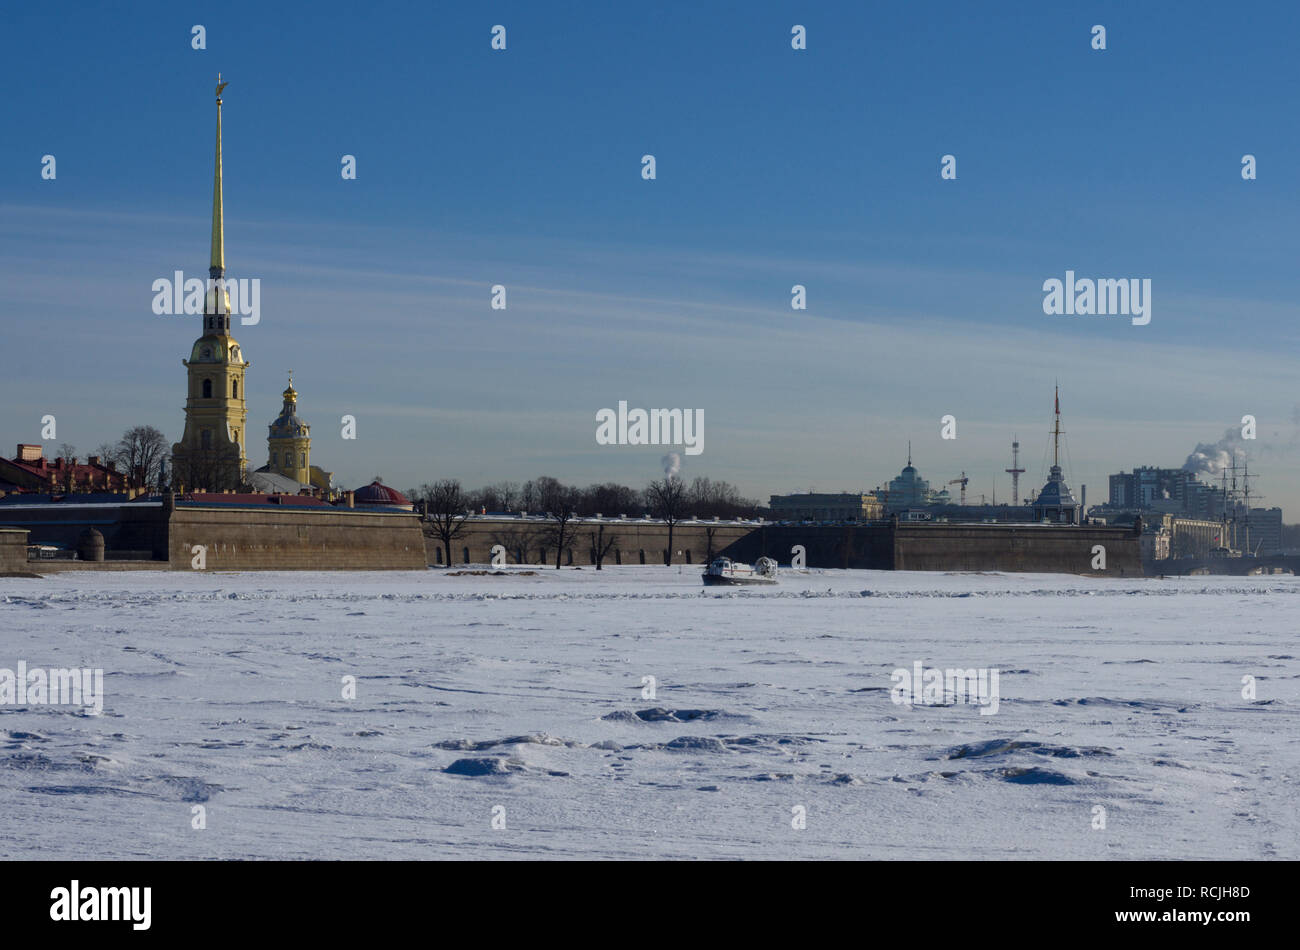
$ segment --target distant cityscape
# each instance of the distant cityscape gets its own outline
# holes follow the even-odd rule
[[[1041,491],[1030,490],[1024,502],[967,504],[965,473],[936,488],[922,476],[909,455],[906,466],[886,486],[867,491],[770,495],[769,507],[773,520],[815,522],[901,520],[1082,523],[1128,525],[1141,521],[1144,560],[1208,556],[1217,549],[1233,554],[1264,556],[1300,550],[1300,540],[1284,525],[1282,508],[1252,506],[1249,471],[1233,462],[1220,473],[1220,486],[1202,481],[1199,473],[1182,468],[1143,466],[1109,475],[1107,499],[1092,506],[1087,505],[1086,485],[1077,503],[1066,485],[1058,464]],[[949,489],[959,485],[959,499],[954,499]]]

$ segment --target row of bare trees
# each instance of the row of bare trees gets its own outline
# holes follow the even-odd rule
[[[476,490],[462,489],[459,496],[470,509],[492,513],[543,512],[552,508],[564,498],[578,515],[586,518],[597,514],[639,516],[652,512],[660,497],[651,495],[651,487],[639,489],[615,483],[592,484],[584,488],[566,486],[554,478],[545,476],[521,483],[507,481],[486,486]],[[736,487],[727,482],[698,477],[687,483],[672,475],[671,481],[681,486],[682,501],[698,516],[727,518],[754,517],[762,513],[760,502],[742,496]],[[420,498],[427,485],[408,494],[413,498]],[[661,485],[670,479],[664,478],[653,484]]]
[[[671,474],[639,490],[614,483],[594,484],[584,489],[566,485],[548,475],[523,483],[505,482],[468,492],[454,478],[423,485],[408,494],[423,508],[429,531],[442,543],[445,564],[452,564],[451,543],[461,535],[469,512],[527,512],[547,515],[545,526],[516,530],[528,537],[508,537],[508,529],[498,541],[509,550],[520,552],[537,545],[555,553],[555,568],[560,569],[564,552],[573,548],[584,530],[589,536],[591,554],[597,570],[620,541],[612,526],[582,524],[580,519],[598,514],[610,516],[649,514],[667,523],[668,561],[671,565],[675,525],[688,517],[753,517],[761,512],[758,502],[743,498],[736,488],[726,482],[697,477],[689,484]]]
[[[116,443],[102,443],[95,451],[103,463],[113,462],[132,488],[156,492],[179,484],[187,490],[203,489],[208,491],[237,490],[251,490],[239,469],[238,455],[229,450],[213,449],[191,449],[180,462],[177,470],[167,471],[171,450],[164,433],[151,425],[129,427]],[[59,454],[66,459],[75,454],[75,448],[64,443]]]
[[[139,489],[158,490],[163,476],[165,463],[170,453],[170,448],[163,433],[153,426],[144,425],[128,428],[116,443],[103,443],[95,451],[103,463],[113,462],[126,476],[129,485]],[[73,447],[64,445],[63,450],[76,452]]]

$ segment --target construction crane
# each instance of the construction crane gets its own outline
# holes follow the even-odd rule
[[[1014,437],[1012,445],[1013,449],[1013,467],[1004,471],[1012,475],[1013,491],[1012,507],[1017,507],[1019,503],[1018,494],[1018,476],[1026,471],[1019,466],[1018,455],[1020,445],[1018,435]]]
[[[960,484],[960,505],[966,506],[966,494],[967,484],[969,480],[963,470],[960,477],[949,481],[947,485]]]

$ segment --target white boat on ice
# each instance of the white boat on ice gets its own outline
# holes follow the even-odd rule
[[[735,562],[725,557],[720,557],[713,560],[708,566],[703,576],[703,583],[707,586],[777,584],[777,562],[767,557],[761,557],[754,566]]]

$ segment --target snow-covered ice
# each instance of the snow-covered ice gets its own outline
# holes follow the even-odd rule
[[[1300,581],[1293,577],[1122,579],[1036,575],[817,571],[784,577],[776,589],[702,591],[698,568],[635,567],[501,577],[423,573],[73,573],[0,581],[0,666],[103,668],[106,699],[98,717],[70,707],[0,706],[0,856],[7,858],[592,858],[1299,858]],[[928,667],[999,668],[1001,697],[995,716],[966,705],[905,707],[890,700],[891,672],[919,661]],[[206,829],[191,828],[195,804],[206,808]],[[343,699],[343,677],[356,676],[356,699]],[[1243,699],[1242,677],[1255,677],[1256,697]],[[655,698],[643,698],[643,677],[655,677]]]

